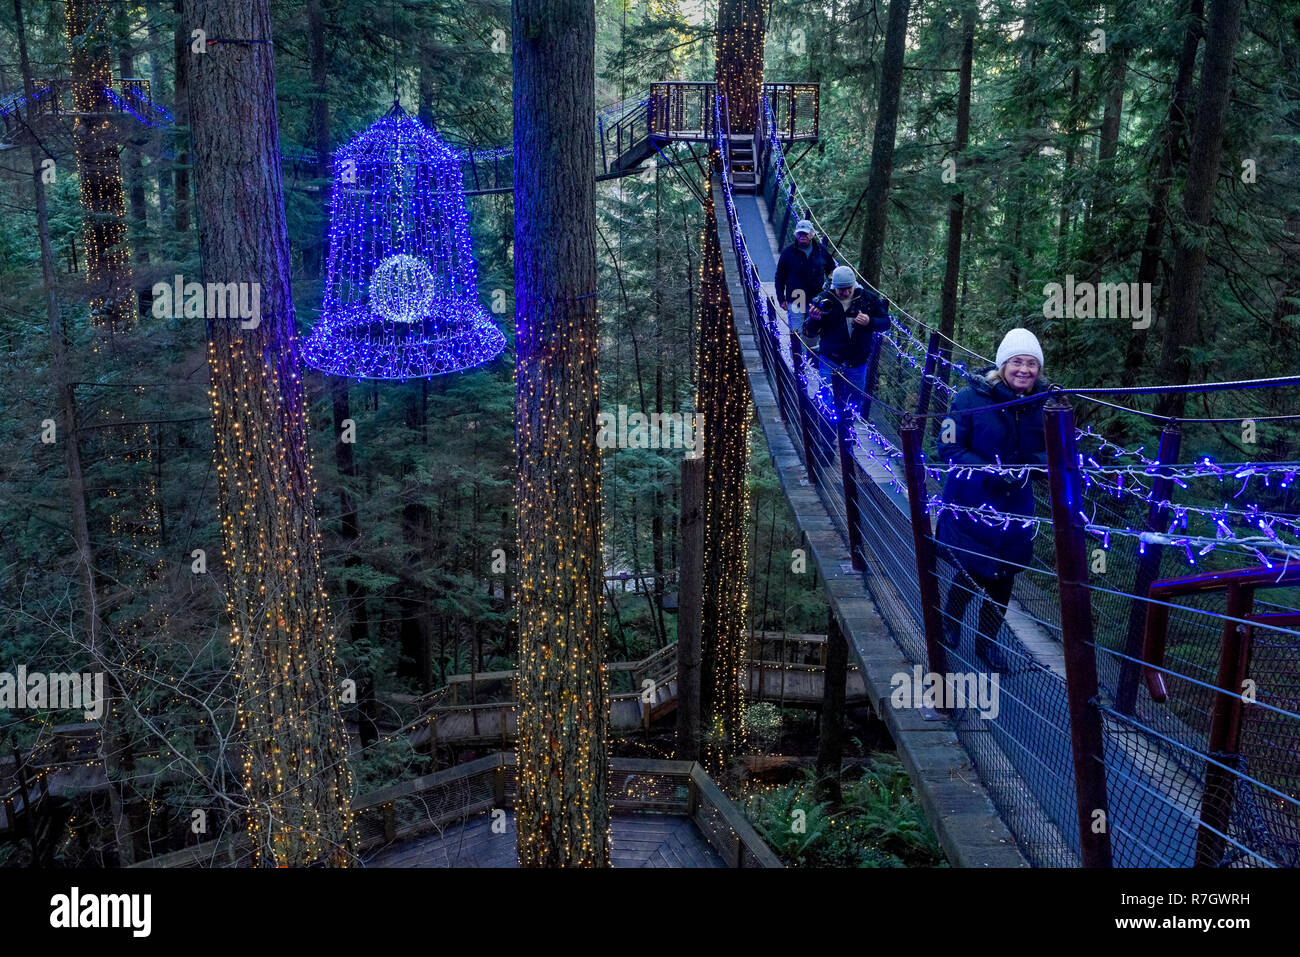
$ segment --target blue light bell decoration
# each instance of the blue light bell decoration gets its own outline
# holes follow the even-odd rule
[[[459,371],[489,362],[503,351],[506,338],[479,303],[459,154],[394,103],[393,108],[373,125],[335,153],[329,247],[320,319],[302,346],[305,363],[322,372],[362,379],[410,379]]]

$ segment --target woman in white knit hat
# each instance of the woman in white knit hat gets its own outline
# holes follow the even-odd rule
[[[968,378],[968,385],[957,394],[942,425],[939,457],[950,464],[972,466],[1046,464],[1043,404],[1049,385],[1042,375],[1043,351],[1034,333],[1019,327],[1008,332],[997,349],[996,364]],[[945,645],[958,647],[963,616],[972,597],[982,592],[989,600],[980,599],[975,647],[977,656],[997,669],[1007,665],[997,649],[997,637],[1019,567],[1032,564],[1034,525],[1027,528],[1017,521],[992,523],[964,511],[943,511],[935,536],[956,568],[944,611]],[[943,494],[943,501],[963,509],[991,508],[1002,515],[1034,515],[1035,498],[1028,477],[1004,477],[993,472],[976,470],[969,473],[950,472]],[[1033,396],[1041,401],[1017,401]]]

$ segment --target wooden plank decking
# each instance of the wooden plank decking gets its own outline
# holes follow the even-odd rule
[[[503,831],[494,834],[492,814],[488,812],[476,815],[464,824],[454,824],[422,838],[382,848],[364,861],[366,867],[415,868],[513,868],[517,866],[516,827],[513,812],[505,813]],[[690,818],[672,815],[627,815],[614,817],[611,824],[611,864],[619,868],[722,868],[726,866],[700,833]]]

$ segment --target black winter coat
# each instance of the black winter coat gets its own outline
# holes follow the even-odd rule
[[[802,290],[804,294],[803,303],[805,308],[822,290],[835,265],[832,258],[818,241],[812,240],[811,251],[806,255],[799,249],[797,243],[792,244],[782,251],[777,264],[775,283],[778,302],[787,303],[795,300],[797,291]]]
[[[991,367],[968,377],[969,384],[955,396],[949,412],[955,426],[954,442],[938,444],[938,458],[952,464],[1046,464],[1043,400],[987,411],[978,411],[1019,398],[1004,382],[988,383],[984,378]],[[1032,563],[1035,526],[1025,527],[1014,521],[1006,528],[987,524],[968,513],[943,512],[935,536],[940,543],[953,547],[952,557],[972,575],[991,579],[1016,573],[1015,569],[989,555],[1026,567]],[[1035,499],[1030,478],[1009,479],[985,472],[949,473],[942,497],[944,502],[973,509],[985,504],[1005,514],[1034,515]],[[1029,393],[1045,400],[1049,385],[1041,375]]]
[[[887,299],[860,286],[855,286],[853,297],[846,306],[832,293],[823,294],[812,302],[822,313],[816,318],[809,317],[805,328],[810,336],[820,336],[819,352],[824,359],[848,368],[858,368],[869,360],[873,336],[890,328],[890,319]],[[871,320],[869,325],[862,325],[849,321],[864,312]]]

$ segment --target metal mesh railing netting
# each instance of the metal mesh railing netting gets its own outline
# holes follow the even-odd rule
[[[1098,529],[1147,529],[1152,496],[1134,493],[1085,470],[1084,511],[1089,527],[1090,588],[1113,861],[1116,866],[1188,866],[1195,859],[1208,766],[1225,768],[1233,795],[1220,866],[1297,866],[1300,811],[1300,629],[1256,625],[1251,673],[1261,684],[1256,704],[1243,710],[1239,755],[1207,755],[1216,679],[1224,623],[1222,593],[1179,599],[1171,613],[1165,663],[1168,699],[1156,704],[1140,686],[1145,590],[1152,580],[1189,573],[1183,549],[1115,540]],[[768,298],[740,230],[728,177],[723,175],[729,223],[760,350],[784,422],[831,516],[845,537],[860,539],[865,582],[909,661],[927,664],[920,594],[899,434],[904,414],[918,412],[927,357],[930,361],[928,413],[942,413],[967,374],[992,364],[955,342],[943,342],[948,358],[935,354],[936,333],[895,306],[893,328],[877,338],[874,372],[864,395],[842,380],[837,389],[853,406],[847,469],[837,435],[835,395],[813,348],[789,329],[785,316]],[[935,569],[944,616],[956,642],[946,653],[951,671],[986,672],[994,659],[999,682],[996,715],[969,706],[954,711],[954,728],[1022,848],[1036,866],[1075,866],[1079,852],[1072,751],[1061,645],[1060,601],[1044,469],[1029,473],[1037,501],[1034,516],[1000,516],[1034,523],[1033,559],[1017,571],[1006,616],[960,568],[961,555],[939,546]],[[767,109],[768,136],[760,138],[761,191],[779,247],[792,242],[794,223],[808,215],[771,129],[772,113]],[[1086,428],[1076,433],[1081,465],[1151,464],[1139,453],[1118,449]],[[941,468],[926,468],[926,498],[938,495],[945,477]],[[1297,603],[1288,595],[1270,611],[1290,611]],[[933,449],[937,425],[928,421],[925,447]],[[855,536],[849,536],[849,513],[856,512]]]

